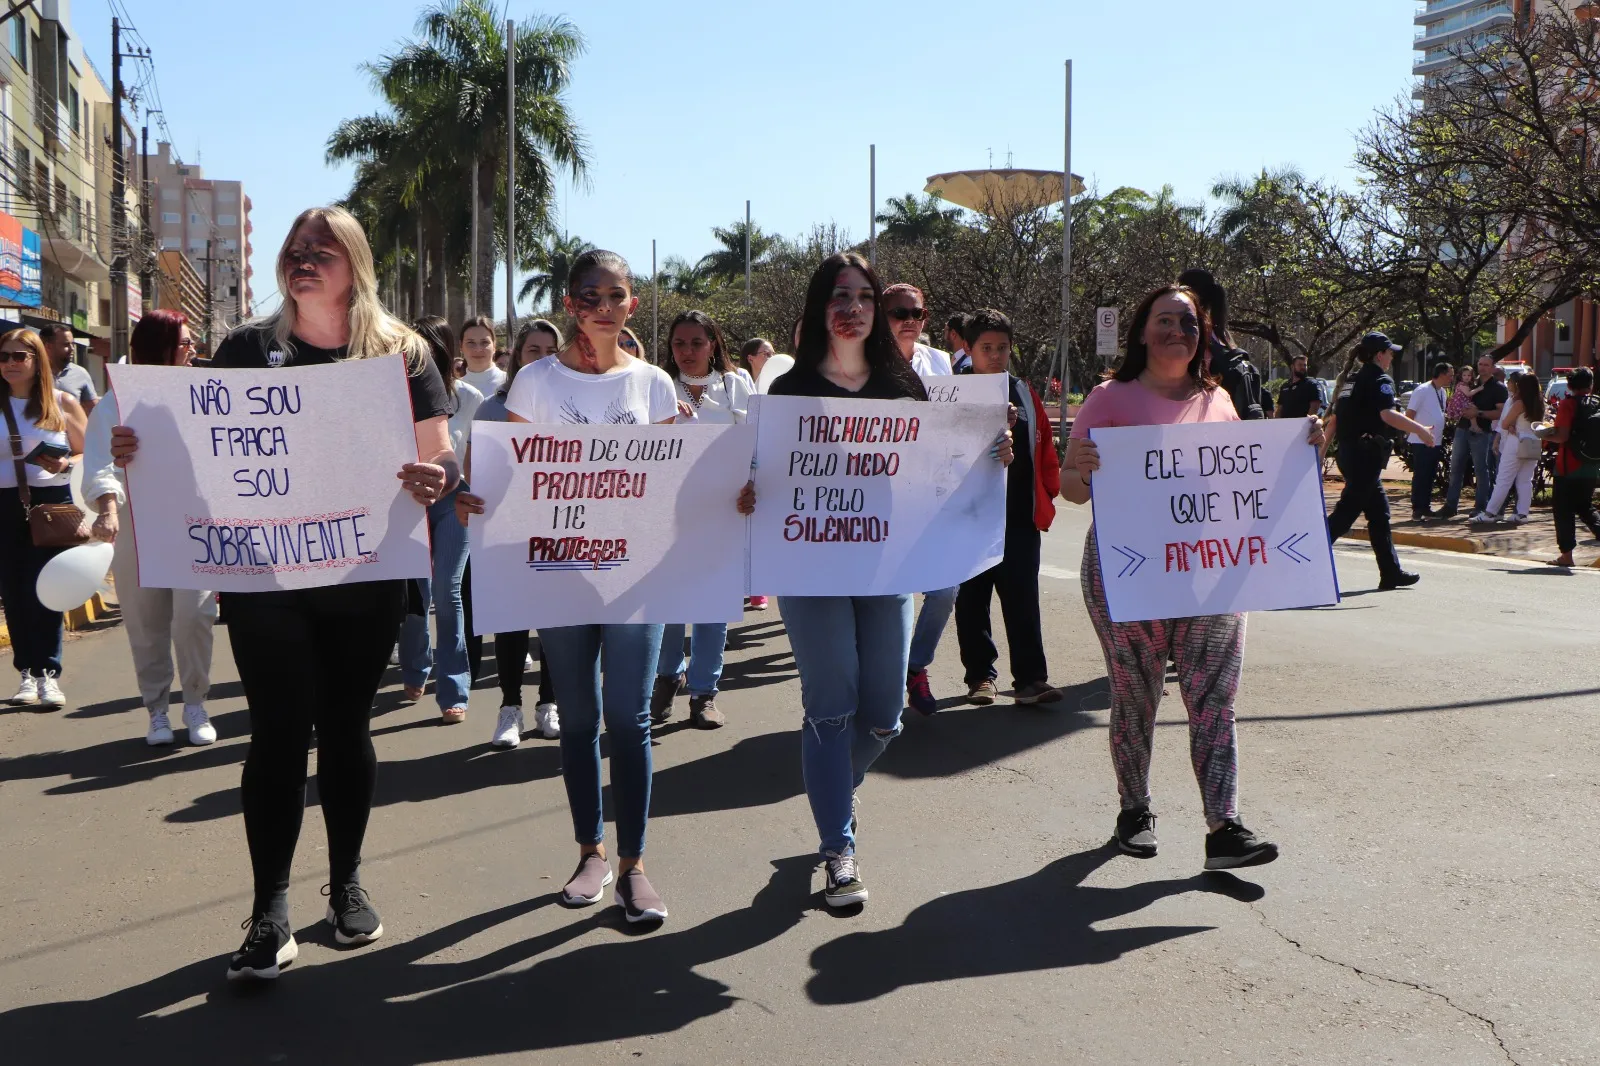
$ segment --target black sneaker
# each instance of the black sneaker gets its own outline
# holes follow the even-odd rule
[[[1278,846],[1258,837],[1236,820],[1228,820],[1217,830],[1208,834],[1206,838],[1206,870],[1221,870],[1272,863],[1278,856]]]
[[[1142,858],[1151,858],[1157,854],[1158,843],[1155,831],[1156,817],[1147,806],[1119,811],[1116,826],[1116,839],[1121,850],[1130,855]]]
[[[363,945],[379,939],[383,933],[381,921],[365,890],[358,884],[336,886],[324,886],[323,891],[330,898],[325,919],[335,930],[335,940],[342,945]]]
[[[253,915],[241,924],[248,933],[239,950],[233,954],[227,974],[228,980],[255,979],[272,980],[278,977],[282,968],[293,962],[298,956],[298,946],[290,932],[265,915]]]
[[[1420,575],[1413,572],[1401,571],[1384,576],[1380,579],[1379,590],[1384,591],[1407,587],[1417,584],[1420,580]]]
[[[825,863],[826,877],[824,900],[829,907],[838,908],[864,903],[868,898],[868,890],[859,877],[858,863],[852,855],[827,859]]]
[[[686,678],[684,674],[673,675],[656,677],[651,698],[650,714],[653,723],[662,724],[670,719],[674,698],[685,689]]]

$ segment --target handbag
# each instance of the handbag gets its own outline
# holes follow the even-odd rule
[[[1542,442],[1538,437],[1519,436],[1517,442],[1517,450],[1516,455],[1519,460],[1531,460],[1538,459],[1542,452]]]
[[[23,458],[21,435],[9,398],[5,397],[0,403],[7,424],[20,501],[24,511],[33,545],[43,548],[71,547],[87,543],[91,538],[92,523],[88,515],[72,502],[33,505]]]

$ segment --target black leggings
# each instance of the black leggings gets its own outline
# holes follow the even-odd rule
[[[329,881],[335,885],[355,881],[374,793],[376,758],[370,735],[370,712],[405,610],[403,587],[399,582],[374,582],[288,592],[225,594],[230,642],[249,710],[252,737],[242,776],[242,807],[254,878],[255,914],[284,911],[293,857],[304,813],[309,743],[315,726],[318,756],[318,788],[329,844]]]
[[[526,659],[530,646],[530,635],[528,631],[497,633],[495,639],[496,668],[502,691],[502,706],[522,706],[522,689]],[[555,703],[549,671],[541,644],[539,660],[540,675],[538,697],[538,703]]]

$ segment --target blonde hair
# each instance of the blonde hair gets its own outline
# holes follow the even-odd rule
[[[61,431],[65,425],[55,389],[53,369],[42,338],[35,330],[17,327],[0,335],[0,347],[15,338],[24,342],[32,353],[35,365],[35,374],[23,413],[36,427],[48,431]],[[12,398],[9,383],[0,376],[0,400],[8,401]]]
[[[283,299],[278,310],[253,324],[272,331],[276,344],[285,350],[292,350],[297,308],[288,283],[288,253],[301,226],[317,220],[325,224],[348,258],[352,277],[349,304],[349,327],[348,358],[361,359],[396,353],[404,354],[409,372],[416,375],[431,353],[425,341],[404,323],[387,312],[379,298],[376,271],[371,249],[359,222],[348,210],[335,206],[307,208],[293,221],[276,259],[276,280]]]

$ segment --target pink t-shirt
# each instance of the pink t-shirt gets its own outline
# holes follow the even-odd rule
[[[1226,390],[1220,388],[1204,389],[1184,401],[1170,400],[1151,391],[1137,381],[1125,382],[1107,379],[1090,392],[1074,421],[1070,436],[1074,439],[1086,439],[1093,428],[1235,421],[1239,418]]]

